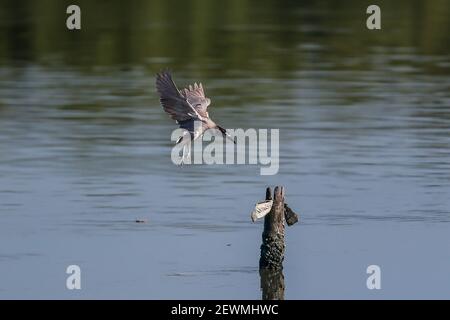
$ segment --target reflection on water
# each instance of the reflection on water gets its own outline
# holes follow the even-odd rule
[[[440,228],[450,222],[450,98],[448,87],[450,72],[448,1],[382,1],[383,31],[370,33],[363,26],[365,7],[358,1],[333,2],[291,1],[283,7],[276,0],[254,6],[251,1],[230,1],[228,5],[198,0],[189,5],[182,1],[80,2],[83,15],[82,32],[68,32],[64,27],[65,3],[60,1],[3,1],[0,5],[0,226],[0,275],[9,275],[0,282],[0,296],[72,296],[61,288],[65,266],[75,262],[88,269],[88,297],[191,298],[219,297],[258,298],[258,274],[245,271],[257,261],[260,226],[251,225],[248,215],[263,186],[282,184],[289,190],[288,203],[303,212],[303,224],[290,230],[287,242],[285,273],[289,285],[285,298],[311,297],[324,286],[319,280],[311,284],[304,277],[320,279],[319,271],[307,266],[318,257],[330,265],[329,239],[341,244],[333,253],[353,253],[345,260],[351,266],[365,262],[367,246],[375,247],[366,233],[357,242],[346,237],[371,228],[404,228],[398,236],[403,239],[423,233],[422,243],[436,253],[427,261],[446,260],[445,236],[438,242]],[[172,121],[162,112],[154,88],[154,73],[165,67],[171,67],[179,85],[201,80],[213,102],[209,113],[230,128],[280,128],[280,172],[274,177],[261,177],[257,166],[194,166],[174,167],[170,161]],[[378,259],[395,259],[392,245],[381,248]],[[358,291],[336,290],[336,297],[351,296]],[[23,276],[29,268],[39,270],[39,276]],[[333,229],[348,231],[332,239]],[[399,289],[390,296],[400,296],[411,291]],[[136,219],[148,220],[146,224],[135,224]],[[193,277],[169,277],[187,273]],[[402,248],[405,255],[413,245]],[[321,227],[321,233],[309,232]]]

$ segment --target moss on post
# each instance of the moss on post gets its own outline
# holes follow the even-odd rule
[[[285,226],[284,189],[285,188],[276,186],[274,192],[273,205],[270,212],[264,217],[264,230],[262,234],[262,238],[261,253],[259,265],[260,269],[277,270],[282,270],[285,250]],[[266,188],[266,200],[272,200],[271,192],[271,188]]]

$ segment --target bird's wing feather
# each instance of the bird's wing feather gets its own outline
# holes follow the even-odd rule
[[[160,96],[160,102],[163,107],[164,111],[170,115],[172,119],[179,121],[185,121],[191,119],[202,119],[202,117],[196,109],[188,102],[187,98],[180,93],[172,79],[171,75],[168,71],[164,71],[157,74],[156,81],[156,89]]]
[[[203,117],[208,117],[207,108],[209,106],[210,100],[205,96],[203,87],[201,83],[198,85],[196,82],[193,86],[189,84],[189,87],[184,89],[180,91],[181,95],[187,100],[190,105],[194,107],[199,114]]]

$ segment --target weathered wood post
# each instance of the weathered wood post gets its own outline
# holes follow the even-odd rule
[[[284,259],[285,245],[284,239],[285,235],[284,216],[284,188],[276,186],[274,190],[273,204],[271,210],[264,218],[264,229],[262,235],[262,239],[261,252],[259,264],[260,269],[278,270],[282,270],[283,266],[282,265]],[[271,189],[269,186],[266,190],[266,200],[272,200]]]
[[[289,226],[298,222],[298,215],[290,209],[285,202],[285,188],[276,186],[274,190],[274,195],[272,200],[272,194],[270,186],[266,190],[266,201],[273,200],[273,204],[269,212],[264,216],[264,229],[262,235],[262,239],[261,252],[259,264],[259,269],[261,281],[262,297],[263,300],[283,300],[285,287],[284,280],[284,276],[282,271],[285,251],[285,220]]]
[[[282,270],[278,270],[260,269],[260,282],[262,294],[262,300],[284,300],[285,284],[284,279],[284,275]]]

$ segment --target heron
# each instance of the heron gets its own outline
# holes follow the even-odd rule
[[[190,142],[202,137],[206,130],[211,129],[219,130],[223,136],[231,140],[235,145],[236,142],[227,131],[226,129],[220,126],[211,119],[207,110],[211,102],[205,95],[202,83],[191,85],[181,90],[178,89],[175,83],[172,79],[172,76],[168,69],[156,74],[156,88],[160,98],[160,102],[165,112],[169,114],[172,119],[176,121],[180,128],[185,129],[184,133],[176,142],[176,144],[183,143],[183,152],[181,164],[183,164],[185,158],[190,156]]]

